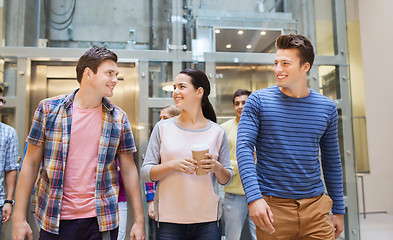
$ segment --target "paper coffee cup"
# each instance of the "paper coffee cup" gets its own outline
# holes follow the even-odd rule
[[[202,159],[206,159],[208,158],[204,155],[205,153],[209,153],[209,146],[206,144],[193,144],[191,148],[193,159],[197,160],[197,169],[196,174],[199,175],[206,175],[207,173],[208,172],[204,172],[201,167],[200,169],[201,161]]]

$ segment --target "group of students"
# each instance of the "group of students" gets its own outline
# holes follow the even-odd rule
[[[225,187],[224,213],[227,239],[237,239],[248,211],[251,219],[250,226],[257,239],[337,239],[343,229],[343,216],[345,212],[341,164],[337,138],[337,110],[333,101],[308,88],[306,78],[314,59],[314,50],[309,40],[301,35],[282,35],[276,41],[277,50],[274,67],[278,85],[250,93],[246,89],[235,93],[233,100],[236,115],[236,119],[218,126],[215,112],[209,100],[210,84],[206,74],[197,69],[185,69],[178,74],[173,83],[173,99],[177,108],[182,111],[178,115],[158,122],[152,130],[140,175],[143,182],[156,182],[153,211],[148,214],[157,221],[156,240],[221,239],[222,231],[221,219],[222,203],[213,186],[217,182]],[[132,204],[135,221],[130,234],[130,239],[145,239],[145,223],[137,170],[132,154],[136,150],[130,124],[126,114],[107,99],[113,95],[118,73],[116,54],[104,48],[91,48],[79,59],[76,69],[80,88],[71,93],[41,101],[35,113],[31,130],[26,140],[29,144],[16,191],[13,232],[13,239],[18,240],[27,236],[32,239],[31,229],[26,221],[26,210],[32,189],[35,183],[36,216],[41,229],[39,239],[117,239],[118,216],[119,168],[123,179],[125,190]],[[200,167],[192,156],[191,145],[202,143],[210,147]],[[322,166],[328,197],[325,193],[320,163]],[[198,168],[207,174],[195,175]]]

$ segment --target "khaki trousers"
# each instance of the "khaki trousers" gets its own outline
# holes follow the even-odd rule
[[[305,199],[287,199],[270,196],[264,196],[264,199],[272,210],[273,214],[275,233],[270,234],[257,227],[256,230],[258,240],[334,240],[334,228],[329,215],[332,205],[332,201],[329,196],[322,194],[324,195]]]

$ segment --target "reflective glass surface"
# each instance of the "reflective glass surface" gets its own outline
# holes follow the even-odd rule
[[[99,1],[94,0],[80,1],[72,0],[70,1],[43,1],[43,9],[47,14],[41,26],[39,41],[39,46],[58,47],[71,47],[86,48],[94,46],[102,46],[114,49],[157,50],[165,50],[172,37],[172,20],[171,16],[172,8],[172,0],[167,0],[163,1],[159,0],[153,0],[149,1],[137,0]],[[88,15],[84,9],[88,9]]]
[[[149,97],[156,98],[160,97],[165,98],[171,98],[172,96],[173,89],[172,68],[172,63],[170,62],[149,62]]]
[[[313,1],[314,3],[315,26],[316,40],[316,53],[319,55],[335,55],[333,27],[332,1]]]
[[[319,73],[320,89],[320,93],[331,99],[339,99],[341,98],[340,93],[340,87],[339,74],[338,67],[336,66],[319,66],[318,69]]]
[[[276,84],[276,80],[273,71],[273,66],[269,65],[227,64],[216,64],[216,111],[219,122],[227,120],[230,118],[235,116],[232,100],[234,92],[239,89],[245,89],[253,91],[271,86]]]

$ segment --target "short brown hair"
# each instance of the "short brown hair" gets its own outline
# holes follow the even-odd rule
[[[313,46],[309,39],[302,35],[296,34],[291,34],[289,35],[283,35],[279,36],[276,40],[276,45],[277,49],[298,49],[299,51],[300,63],[302,65],[307,62],[310,64],[310,70],[313,64],[315,55]]]
[[[251,95],[252,92],[246,89],[240,89],[236,90],[233,96],[233,105],[235,102],[235,98],[240,96],[247,95],[247,96]]]
[[[90,68],[93,72],[95,75],[97,72],[98,66],[105,60],[112,60],[117,63],[118,58],[116,54],[113,52],[103,47],[93,47],[85,52],[79,59],[76,68],[77,77],[77,81],[80,83],[82,79],[83,73],[86,68]]]

